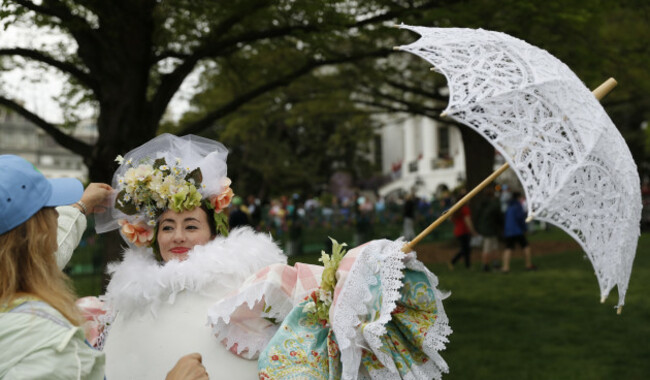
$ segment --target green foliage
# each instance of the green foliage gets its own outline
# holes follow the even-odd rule
[[[603,102],[618,127],[633,139],[643,121],[648,119],[650,82],[646,70],[650,49],[643,37],[649,35],[649,3],[641,1],[583,0],[570,2],[541,0],[393,1],[240,0],[227,2],[183,0],[130,2],[128,7],[119,7],[102,1],[68,0],[61,2],[44,1],[41,8],[5,0],[0,5],[1,27],[21,23],[69,33],[72,43],[55,46],[45,53],[66,65],[57,67],[70,78],[58,102],[64,106],[67,127],[76,123],[74,109],[87,105],[98,108],[99,145],[79,150],[66,136],[58,139],[91,162],[91,179],[107,181],[112,173],[111,158],[147,140],[159,132],[198,133],[221,140],[233,150],[231,167],[238,172],[234,184],[249,193],[272,194],[323,185],[334,170],[344,170],[363,178],[378,172],[365,156],[378,119],[372,117],[378,113],[402,112],[437,118],[447,99],[439,91],[446,83],[440,75],[430,73],[423,61],[402,52],[390,53],[390,47],[411,42],[417,37],[409,32],[388,27],[395,23],[434,26],[479,27],[505,32],[546,49],[569,65],[591,89],[612,75],[622,84]],[[185,78],[192,72],[201,74],[191,109],[179,123],[162,121],[168,104]],[[648,151],[642,142],[632,146],[637,161],[647,160]],[[22,63],[19,57],[4,57],[2,68]],[[476,160],[475,149],[466,149],[469,163]]]
[[[305,305],[303,310],[308,313],[308,318],[312,319],[312,323],[320,323],[324,325],[328,324],[329,318],[329,313],[333,300],[334,291],[337,283],[336,276],[336,272],[343,257],[346,253],[346,243],[339,244],[336,240],[330,237],[332,244],[332,254],[330,255],[322,251],[319,260],[322,264],[324,268],[321,278],[320,287],[310,295],[308,301]]]
[[[228,229],[229,229],[228,225],[229,221],[228,220],[228,216],[224,213],[226,212],[221,212],[217,213],[213,213],[213,215],[216,225],[217,231],[221,236],[226,237],[229,235]]]

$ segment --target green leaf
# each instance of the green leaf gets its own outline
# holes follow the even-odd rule
[[[166,166],[167,164],[165,158],[159,158],[154,161],[153,166],[154,169],[158,169],[162,166]]]
[[[185,180],[193,180],[196,187],[200,189],[200,185],[202,182],[202,173],[200,169],[201,168],[197,168],[192,171],[186,175]]]
[[[134,215],[138,213],[135,205],[130,201],[125,201],[124,198],[126,194],[126,190],[123,190],[118,193],[114,206],[114,207],[122,212],[127,215]]]
[[[219,213],[214,213],[214,218],[216,225],[217,233],[218,233],[226,238],[229,234],[228,230],[229,230],[228,217],[222,212]]]

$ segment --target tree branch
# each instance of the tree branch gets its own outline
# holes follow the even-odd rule
[[[390,79],[386,79],[385,83],[389,85],[405,92],[409,92],[418,95],[434,100],[448,102],[448,97],[440,95],[437,91],[435,92],[429,92],[421,88],[416,87],[412,87],[400,82]]]
[[[277,38],[286,36],[298,31],[305,31],[314,27],[306,26],[294,26],[277,29],[272,31],[252,31],[239,36],[213,43],[214,44],[204,43],[203,47],[199,48],[192,54],[187,57],[184,62],[180,65],[171,73],[166,75],[161,78],[161,83],[151,103],[153,112],[153,118],[161,116],[164,112],[169,102],[185,79],[194,69],[196,65],[201,59],[210,58],[215,58],[229,51],[239,43],[250,43],[259,40]],[[165,56],[174,56],[168,51]]]
[[[447,2],[443,1],[430,1],[415,7],[407,8],[402,7],[398,9],[392,9],[386,12],[370,18],[356,22],[353,26],[361,27],[366,25],[371,24],[377,23],[394,19],[398,17],[434,8],[441,8],[445,6]]]
[[[19,56],[32,59],[33,60],[47,64],[58,69],[63,72],[71,75],[77,79],[82,83],[97,93],[99,92],[99,87],[96,81],[90,75],[69,62],[60,61],[42,52],[30,49],[20,48],[7,48],[3,49],[0,49],[0,56]]]
[[[241,95],[211,112],[201,119],[186,126],[179,134],[196,134],[209,127],[216,121],[233,112],[247,102],[257,97],[274,89],[288,85],[294,80],[308,73],[314,69],[319,67],[344,63],[366,58],[384,56],[392,52],[388,49],[381,49],[376,51],[367,53],[360,53],[356,55],[321,61],[312,61],[308,62],[300,68],[285,75],[255,88]]]
[[[31,1],[21,0],[10,0],[13,2],[37,13],[58,18],[65,22],[69,22],[74,21],[82,24],[87,25],[86,20],[78,16],[76,16],[70,11],[69,7],[59,0],[44,0],[41,4],[47,4],[50,6],[38,5]]]
[[[353,100],[358,103],[369,105],[390,110],[394,112],[402,112],[426,116],[438,121],[447,122],[440,117],[440,113],[445,107],[426,107],[419,103],[407,101],[399,97],[387,94],[377,90],[370,90],[365,93],[373,99],[384,99],[392,104],[386,104],[388,103],[366,100]],[[395,106],[396,104],[405,107],[403,108],[399,108]]]
[[[254,30],[234,37],[219,40],[219,36],[224,33],[239,20],[245,18],[248,14],[237,14],[232,17],[222,24],[205,38],[201,46],[192,54],[188,56],[182,54],[167,51],[156,57],[156,61],[169,57],[185,57],[185,61],[171,73],[162,77],[160,85],[151,103],[152,114],[153,118],[161,117],[169,102],[185,79],[194,69],[199,60],[207,58],[215,58],[223,54],[233,47],[240,43],[250,43],[258,40],[280,38],[300,32],[311,32],[322,30],[321,26],[307,25],[293,25],[271,30]],[[342,29],[346,29],[384,21],[406,13],[411,13],[428,9],[439,5],[434,0],[412,8],[402,8],[392,11],[361,21],[341,26]]]
[[[19,114],[29,121],[31,122],[51,136],[58,143],[62,146],[84,157],[89,157],[92,150],[92,146],[84,142],[64,133],[54,125],[44,120],[37,115],[28,110],[13,100],[0,96],[0,105],[12,110]]]

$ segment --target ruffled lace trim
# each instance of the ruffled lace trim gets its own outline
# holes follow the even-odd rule
[[[233,350],[239,355],[249,359],[257,358],[259,354],[266,346],[277,330],[280,324],[293,308],[293,301],[281,290],[281,284],[275,283],[262,282],[247,287],[235,296],[226,298],[212,306],[208,311],[208,324],[212,326],[212,331],[216,338],[224,343],[229,350]],[[269,322],[265,325],[259,325],[266,320],[260,320],[260,317],[275,320],[276,324]],[[257,327],[256,332],[251,334],[250,327]],[[258,326],[251,326],[246,323],[250,321]],[[273,306],[267,309],[267,305]]]
[[[448,373],[449,367],[439,352],[445,349],[448,337],[452,332],[442,302],[449,294],[437,290],[438,278],[418,261],[414,252],[406,254],[402,252],[403,240],[392,241],[383,240],[371,242],[359,255],[352,267],[336,304],[332,324],[341,351],[342,379],[356,379],[361,375],[360,368],[362,349],[371,350],[385,367],[379,371],[369,372],[370,377],[376,379],[401,379],[390,354],[382,353],[381,337],[386,334],[386,324],[390,321],[397,302],[401,296],[400,291],[405,268],[425,274],[436,297],[437,317],[435,323],[427,330],[422,349],[431,361],[420,365],[413,365],[406,379],[440,379],[443,373]],[[372,311],[367,305],[378,295],[373,293],[372,288],[378,285],[377,274],[381,283],[381,307],[379,311],[360,333],[359,327]]]
[[[247,277],[264,267],[276,263],[286,263],[286,257],[268,235],[254,232],[251,228],[234,229],[228,237],[218,237],[205,245],[195,247],[189,254],[186,261],[169,261],[164,266],[155,260],[151,249],[137,248],[127,250],[123,253],[124,261],[109,265],[108,272],[112,277],[105,295],[99,298],[107,302],[108,309],[129,315],[142,313],[148,310],[155,316],[158,309],[164,302],[174,304],[176,294],[185,290],[200,292],[215,284],[234,290],[242,284]]]
[[[433,326],[427,331],[423,346],[424,353],[432,360],[426,364],[434,363],[436,367],[436,369],[418,378],[425,379],[430,379],[433,374],[435,379],[440,379],[443,373],[449,373],[449,366],[439,353],[446,349],[446,345],[449,341],[448,337],[453,331],[449,325],[449,320],[444,309],[443,302],[450,294],[449,292],[443,292],[438,289],[438,280],[437,276],[428,270],[424,264],[416,259],[414,254],[408,258],[405,263],[407,269],[424,273],[427,277],[435,295],[437,314],[436,320]]]
[[[342,372],[342,379],[357,379],[362,353],[361,348],[368,344],[371,349],[377,349],[382,346],[379,337],[386,332],[385,325],[391,318],[390,313],[395,309],[402,283],[404,264],[402,260],[405,256],[401,249],[405,242],[401,239],[396,241],[382,240],[374,241],[367,245],[357,258],[337,299],[333,315],[332,326],[341,352]],[[377,284],[377,272],[381,282],[381,306],[379,314],[366,326],[361,337],[358,327],[370,311],[366,305],[373,300],[373,293],[371,288]]]

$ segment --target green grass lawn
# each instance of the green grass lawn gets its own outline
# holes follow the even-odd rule
[[[449,290],[453,294],[443,302],[453,330],[447,349],[442,354],[452,370],[444,379],[644,379],[650,378],[650,343],[650,300],[646,297],[650,292],[650,233],[641,237],[622,316],[614,312],[618,297],[616,288],[604,304],[600,303],[599,289],[592,265],[580,250],[533,258],[540,270],[533,272],[524,272],[522,259],[513,260],[511,273],[505,275],[458,268],[451,273],[444,264],[434,264],[429,267],[439,277],[441,289]],[[102,286],[96,275],[78,274],[73,276],[76,285],[81,294],[97,294]],[[558,230],[531,235],[531,240],[544,239],[571,239]],[[319,255],[312,253],[290,258],[290,262],[300,261],[316,263]],[[342,242],[347,238],[331,232],[331,236]]]
[[[540,269],[535,272],[524,272],[521,260],[513,262],[511,273],[506,275],[458,269],[451,272],[443,265],[433,265],[430,269],[439,276],[441,288],[452,291],[451,295],[444,303],[453,330],[447,350],[442,354],[452,369],[446,379],[647,379],[650,375],[650,344],[646,343],[650,336],[650,301],[647,297],[650,287],[650,260],[646,254],[650,245],[650,234],[641,238],[623,313],[618,316],[614,310],[618,297],[616,288],[604,304],[600,303],[599,290],[592,266],[580,250],[534,258]]]

